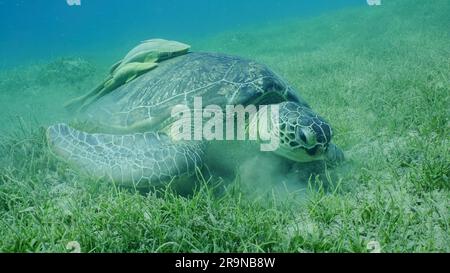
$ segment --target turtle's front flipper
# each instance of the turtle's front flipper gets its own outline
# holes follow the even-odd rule
[[[53,152],[89,175],[98,178],[107,178],[122,185],[139,187],[154,186],[169,182],[173,180],[195,174],[196,170],[202,166],[202,159],[203,151],[201,143],[191,142],[187,143],[183,142],[177,143],[171,141],[166,135],[149,132],[126,135],[90,134],[76,130],[64,124],[48,127],[47,134],[49,146]]]

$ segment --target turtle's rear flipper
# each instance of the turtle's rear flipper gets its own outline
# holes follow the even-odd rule
[[[126,186],[144,187],[161,185],[175,179],[195,174],[197,169],[201,167],[203,150],[201,144],[193,142],[185,143],[174,143],[165,135],[149,132],[126,135],[90,134],[76,130],[64,124],[58,124],[48,128],[47,135],[49,146],[54,153],[87,174],[97,178],[105,178]]]

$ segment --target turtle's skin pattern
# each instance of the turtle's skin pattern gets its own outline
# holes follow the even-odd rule
[[[130,185],[142,187],[170,182],[174,179],[192,175],[203,166],[202,160],[206,141],[173,141],[167,131],[167,126],[171,124],[171,111],[174,106],[181,105],[193,106],[194,97],[201,97],[204,105],[219,105],[224,109],[226,105],[257,105],[280,104],[282,125],[281,132],[287,153],[286,157],[295,161],[299,150],[312,157],[305,160],[316,160],[325,156],[341,158],[342,152],[331,143],[332,131],[328,123],[312,111],[305,101],[300,98],[292,87],[264,65],[243,58],[213,53],[191,53],[161,62],[157,68],[118,88],[89,106],[82,116],[87,121],[94,124],[97,129],[93,134],[80,131],[63,124],[51,126],[47,131],[48,141],[53,152],[88,174],[97,177],[105,177],[124,185]]]

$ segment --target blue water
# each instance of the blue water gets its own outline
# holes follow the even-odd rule
[[[129,48],[141,40],[156,37],[187,41],[194,38],[217,34],[224,31],[289,19],[316,15],[326,11],[351,6],[366,5],[366,0],[209,0],[81,0],[81,6],[69,6],[65,0],[0,0],[0,67],[22,64],[34,60],[40,60],[65,55],[83,54],[87,55],[106,54],[118,48]]]

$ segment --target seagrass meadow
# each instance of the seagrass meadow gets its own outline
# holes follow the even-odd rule
[[[270,162],[248,162],[232,182],[224,185],[214,179],[199,176],[197,186],[191,194],[181,194],[169,187],[143,192],[88,177],[74,170],[66,163],[52,156],[46,143],[45,130],[48,125],[62,121],[69,122],[71,117],[62,106],[68,100],[87,91],[98,83],[116,60],[128,47],[122,48],[118,45],[103,57],[101,49],[95,54],[66,54],[1,68],[0,77],[0,252],[71,252],[70,242],[78,242],[81,252],[370,252],[375,244],[383,252],[450,252],[450,142],[450,2],[445,0],[421,1],[385,1],[379,7],[358,6],[342,8],[300,18],[280,18],[271,22],[251,24],[198,37],[188,37],[182,41],[189,43],[194,51],[222,52],[256,60],[267,65],[298,89],[302,97],[334,126],[334,143],[344,150],[346,159],[343,164],[299,181],[291,177],[279,177],[280,185],[265,180],[271,173]]]

